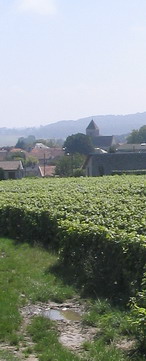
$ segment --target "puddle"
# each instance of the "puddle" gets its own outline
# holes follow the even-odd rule
[[[81,315],[77,312],[70,310],[58,310],[50,309],[42,312],[43,316],[52,320],[60,320],[77,321],[81,321]]]
[[[25,321],[27,320],[29,322],[33,316],[43,316],[52,320],[56,321],[57,328],[59,332],[59,340],[63,345],[71,350],[80,354],[83,350],[82,344],[87,341],[92,342],[97,333],[97,328],[86,326],[82,324],[82,316],[85,310],[85,306],[80,304],[73,300],[63,303],[58,304],[54,302],[50,302],[45,304],[44,303],[40,303],[33,305],[32,304],[25,306],[21,309],[21,313]],[[32,361],[34,360],[29,360]]]
[[[77,312],[70,310],[65,310],[60,312],[64,315],[65,319],[72,321],[81,321],[81,316],[79,312]]]
[[[51,310],[43,311],[42,314],[43,316],[50,319],[51,320],[63,320],[65,319],[61,313],[60,311],[56,310],[55,310],[49,309]]]

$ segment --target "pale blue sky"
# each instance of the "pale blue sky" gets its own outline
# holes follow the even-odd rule
[[[125,114],[146,111],[146,0],[34,0],[0,0],[0,127],[38,126],[64,119],[76,119],[87,116],[102,114]]]

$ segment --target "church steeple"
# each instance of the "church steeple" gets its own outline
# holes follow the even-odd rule
[[[86,131],[86,135],[88,135],[92,137],[96,137],[99,136],[99,129],[97,125],[96,124],[93,119],[92,119],[88,126],[87,125]]]

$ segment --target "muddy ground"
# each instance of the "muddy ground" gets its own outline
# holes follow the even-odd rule
[[[86,340],[92,342],[100,333],[100,329],[84,325],[82,321],[82,317],[86,310],[86,305],[81,303],[74,299],[64,303],[59,304],[54,302],[43,303],[39,303],[32,305],[30,304],[24,307],[20,311],[22,318],[22,322],[20,330],[20,334],[23,335],[23,342],[19,342],[19,347],[11,346],[8,344],[0,343],[0,350],[4,350],[12,352],[16,356],[21,360],[26,360],[25,352],[27,348],[33,349],[34,345],[31,339],[27,333],[27,327],[31,322],[32,318],[35,316],[41,316],[49,318],[54,320],[57,326],[59,333],[59,339],[60,343],[72,351],[82,356],[83,350],[83,344]],[[126,339],[114,345],[124,351],[129,351],[135,347],[135,341]],[[26,361],[38,361],[38,358],[33,354],[29,354]],[[5,361],[5,359],[0,359],[0,361]]]
[[[23,319],[20,331],[20,333],[24,335],[24,339],[23,344],[20,341],[19,347],[11,346],[7,344],[1,344],[0,349],[10,351],[21,360],[25,360],[25,349],[29,347],[33,348],[33,343],[30,337],[28,337],[26,330],[28,325],[33,317],[37,315],[47,317],[55,320],[59,334],[59,340],[64,346],[68,348],[72,351],[80,354],[83,350],[83,346],[82,346],[85,341],[92,341],[97,333],[97,328],[93,327],[86,326],[82,324],[82,316],[85,311],[85,305],[82,305],[75,300],[59,304],[54,302],[42,303],[38,303],[34,305],[28,305],[24,307],[20,311]],[[32,354],[28,356],[27,361],[38,361],[37,357]],[[6,361],[4,360],[0,360],[1,361]],[[25,341],[25,347],[24,345]]]

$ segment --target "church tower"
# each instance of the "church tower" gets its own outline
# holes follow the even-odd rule
[[[99,136],[99,129],[97,125],[96,124],[93,119],[92,119],[87,128],[86,129],[86,135],[90,136],[90,137],[94,138]]]

